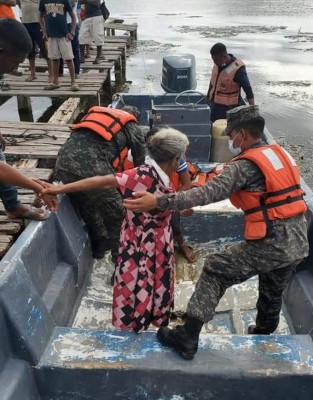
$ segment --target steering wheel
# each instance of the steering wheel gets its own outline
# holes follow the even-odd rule
[[[185,106],[187,105],[195,107],[197,105],[204,99],[206,99],[206,94],[205,96],[202,92],[194,90],[186,90],[181,92],[175,97],[174,102],[176,105]],[[201,95],[201,98],[196,102],[192,102],[191,103],[189,94],[197,94]],[[179,103],[178,100],[183,94],[188,94],[188,99],[189,103]]]

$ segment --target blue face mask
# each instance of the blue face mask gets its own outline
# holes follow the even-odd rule
[[[234,147],[233,143],[235,138],[236,138],[239,133],[239,131],[233,140],[229,139],[228,141],[229,149],[232,154],[234,154],[234,156],[237,156],[242,152],[241,145],[238,147]],[[241,143],[242,145],[242,142]]]

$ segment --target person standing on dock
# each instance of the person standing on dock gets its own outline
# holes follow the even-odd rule
[[[73,59],[76,78],[78,78],[80,73],[80,58],[79,37],[79,28],[77,11],[77,7],[78,3],[77,0],[71,0],[71,5],[73,6],[73,10],[76,18],[77,23],[76,25],[75,34],[72,41],[71,42],[73,53],[74,59]],[[59,76],[63,76],[64,70],[64,63],[63,58],[60,59]],[[71,18],[69,14],[67,12],[66,16],[68,25],[68,29],[70,33],[72,31],[71,26]]]
[[[254,105],[254,97],[250,82],[247,74],[245,65],[243,61],[228,53],[225,45],[221,43],[216,43],[210,50],[211,55],[214,65],[211,74],[211,78],[207,96],[208,103],[211,108],[211,121],[214,122],[216,120],[226,118],[226,112],[231,109],[245,104],[245,102],[241,96],[241,87],[246,94],[247,100],[250,105]]]
[[[5,142],[0,133],[0,197],[3,202],[8,218],[24,218],[36,220],[43,220],[49,218],[49,213],[45,210],[41,208],[37,208],[26,204],[21,204],[18,198],[17,188],[13,185],[17,184],[22,187],[31,189],[38,193],[44,188],[27,178],[10,166],[5,164],[5,158],[3,152],[5,149]],[[19,65],[19,63],[23,62],[32,49],[32,41],[25,27],[20,23],[13,19],[0,19],[0,75],[6,73],[10,72]]]
[[[25,79],[28,83],[36,79],[35,63],[36,57],[36,45],[39,48],[41,56],[46,59],[48,68],[48,79],[51,84],[53,79],[52,74],[52,68],[50,60],[48,59],[46,50],[44,44],[43,36],[40,25],[39,20],[39,15],[38,10],[39,4],[39,0],[20,0],[21,7],[22,13],[22,22],[27,30],[32,40],[33,44],[32,50],[28,56],[29,63],[30,69],[30,75]]]
[[[307,207],[303,198],[304,193],[300,185],[300,175],[298,167],[292,157],[277,144],[267,145],[262,141],[265,122],[259,113],[258,106],[241,106],[227,112],[227,126],[224,133],[229,137],[229,146],[235,156],[224,169],[222,173],[204,186],[187,191],[158,197],[146,192],[137,193],[138,200],[124,200],[125,207],[131,210],[140,212],[157,208],[161,210],[181,210],[196,206],[210,204],[229,198],[234,206],[245,212],[245,240],[234,244],[230,244],[221,251],[208,255],[205,260],[203,269],[187,308],[187,316],[185,324],[172,329],[160,328],[158,332],[158,339],[167,346],[171,347],[185,359],[192,359],[197,351],[200,332],[203,326],[213,318],[215,310],[227,288],[245,281],[255,275],[259,275],[259,297],[257,303],[257,311],[256,324],[248,327],[248,334],[270,334],[275,331],[279,323],[283,292],[299,264],[308,256],[309,247],[305,214]]]
[[[73,131],[70,137],[60,150],[58,156],[55,169],[56,178],[65,183],[75,182],[85,178],[100,175],[110,175],[122,170],[123,161],[127,156],[129,148],[131,150],[135,167],[142,164],[145,158],[145,138],[138,124],[139,112],[135,107],[127,106],[120,110],[104,107],[92,107],[81,121],[72,127]],[[70,194],[71,202],[86,224],[88,229],[94,258],[102,258],[107,250],[111,249],[113,263],[117,262],[120,230],[124,213],[121,194],[115,189],[99,189],[89,192],[81,192]]]
[[[76,18],[71,6],[69,0],[55,0],[52,4],[50,0],[40,0],[39,5],[40,16],[39,17],[40,24],[42,28],[44,39],[48,37],[48,56],[52,61],[53,82],[43,88],[46,90],[54,90],[59,88],[59,66],[60,58],[63,58],[66,62],[70,73],[71,83],[71,90],[77,92],[79,88],[75,80],[75,72],[73,60],[73,54],[71,42],[75,36],[76,24]],[[69,33],[66,16],[67,12],[71,18],[71,30]]]
[[[81,24],[79,36],[81,59],[81,63],[85,63],[85,47],[94,43],[97,47],[97,54],[93,64],[100,64],[101,60],[102,52],[102,46],[104,43],[104,22],[102,13],[100,5],[100,0],[81,0],[81,4],[85,6],[85,10],[84,17]]]

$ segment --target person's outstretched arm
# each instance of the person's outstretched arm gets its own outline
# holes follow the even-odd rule
[[[28,178],[23,175],[17,170],[4,162],[0,162],[0,181],[6,183],[33,190],[36,194],[40,196],[44,202],[51,211],[55,211],[57,208],[57,201],[56,197],[52,196],[42,196],[43,186],[35,181]]]
[[[53,185],[48,188],[43,190],[43,194],[56,194],[76,192],[102,188],[102,189],[111,188],[117,188],[118,184],[116,179],[114,175],[107,175],[103,176],[97,176],[80,180],[75,182],[63,185]]]

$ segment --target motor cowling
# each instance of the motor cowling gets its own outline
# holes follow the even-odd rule
[[[195,57],[189,53],[184,55],[177,55],[165,56],[163,59],[162,76],[162,80],[161,85],[164,91],[171,93],[179,93],[186,90],[195,90],[197,85],[196,76],[196,68]]]

